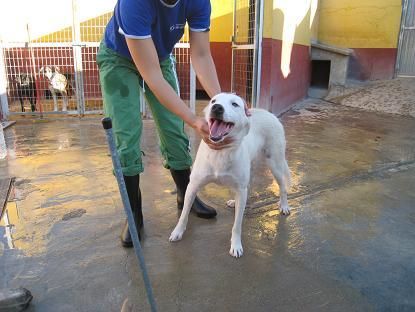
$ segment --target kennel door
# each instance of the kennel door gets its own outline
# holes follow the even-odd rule
[[[260,43],[262,36],[260,29],[262,24],[262,0],[234,0],[234,17],[233,26],[232,49],[232,81],[231,83],[232,91],[243,97],[250,107],[255,107],[256,98],[259,98],[260,76],[260,49],[261,45]]]

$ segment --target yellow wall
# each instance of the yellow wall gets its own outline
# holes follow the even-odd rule
[[[230,42],[233,29],[233,1],[211,0],[212,9],[211,22],[211,34],[210,32],[211,41],[218,42]],[[93,42],[97,42],[101,40],[104,30],[106,24],[112,15],[112,11],[107,13],[81,22],[81,41]],[[72,41],[72,31],[70,27],[68,27],[35,39],[36,42],[68,42]],[[94,26],[93,32],[89,26]]]
[[[112,15],[112,11],[101,15],[81,22],[80,27],[81,37],[81,41],[92,42],[97,42],[101,41],[105,28],[105,27]],[[34,40],[36,42],[72,42],[72,27],[68,27],[57,31],[40,37]]]
[[[396,47],[400,23],[401,9],[401,0],[264,0],[264,37],[282,40],[289,40],[296,44],[309,45],[311,39],[317,39],[321,42],[341,47],[360,48],[391,48]],[[212,8],[211,35],[211,42],[230,42],[233,30],[233,0],[211,0]],[[92,32],[85,27],[81,27],[82,40],[95,42],[100,40],[106,23],[111,15],[111,10],[104,14],[96,14],[112,7],[113,0],[107,0],[103,2],[99,0],[94,0],[94,3],[103,3],[98,11],[95,6],[84,7],[81,11],[85,13],[81,26],[94,25],[101,25]],[[42,42],[72,41],[72,32],[70,27],[59,27],[62,25],[56,22],[56,31],[51,33],[50,28],[44,28],[50,32],[43,32],[43,36],[32,35],[32,40]],[[241,8],[242,15],[248,16],[248,8]],[[34,22],[30,25],[36,29],[43,30]],[[244,37],[244,30],[242,26],[239,33],[240,37]],[[23,41],[27,40],[27,34],[23,31]],[[240,19],[241,25],[245,23]],[[23,23],[21,29],[25,30]],[[70,22],[65,20],[63,24]]]
[[[212,11],[211,18],[211,28],[210,37],[211,41],[216,42],[230,42],[233,30],[233,0],[211,0]]]
[[[401,8],[401,0],[320,0],[319,25],[318,39],[324,43],[341,47],[356,48],[396,48],[400,26]]]
[[[312,39],[336,46],[354,48],[396,48],[400,25],[401,9],[401,0],[264,0],[264,37],[282,40],[293,37],[293,43],[305,45],[309,45]]]
[[[264,37],[281,40],[289,40],[293,43],[305,45],[310,45],[311,38],[316,36],[317,30],[316,16],[318,18],[317,9],[318,0],[265,0],[264,5]]]

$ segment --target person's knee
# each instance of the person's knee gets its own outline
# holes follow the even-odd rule
[[[165,168],[170,169],[181,170],[186,169],[191,167],[192,163],[192,158],[190,154],[190,148],[188,140],[187,142],[181,142],[181,144],[173,144],[161,145],[160,149],[163,157],[163,164]]]
[[[139,148],[133,148],[135,149],[123,150],[119,150],[118,152],[120,156],[120,161],[122,169],[124,175],[130,176],[135,175],[142,173],[144,169],[142,159],[142,154]]]

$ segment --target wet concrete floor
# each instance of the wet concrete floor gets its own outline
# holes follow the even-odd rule
[[[243,227],[244,256],[237,260],[228,255],[233,213],[224,203],[233,195],[226,189],[212,185],[205,188],[200,197],[218,209],[217,220],[200,220],[191,215],[184,239],[175,245],[168,242],[168,237],[178,218],[173,191],[174,186],[167,170],[162,168],[153,121],[144,121],[143,147],[146,169],[142,179],[145,221],[144,251],[158,306],[160,311],[415,311],[415,119],[367,112],[317,101],[306,101],[282,117],[287,137],[287,158],[294,179],[289,198],[293,213],[288,217],[279,216],[277,201],[278,188],[261,164],[257,164]],[[121,248],[118,237],[124,217],[99,119],[30,120],[26,118],[6,130],[9,160],[0,162],[1,177],[16,176],[15,186],[0,227],[0,288],[27,287],[34,296],[30,311],[118,311],[127,296],[136,311],[148,311],[144,288],[133,251]],[[191,137],[195,148],[197,139]]]

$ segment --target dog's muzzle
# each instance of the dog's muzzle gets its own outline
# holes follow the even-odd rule
[[[222,105],[218,104],[214,104],[211,109],[209,123],[210,139],[214,142],[219,142],[224,139],[224,137],[228,135],[234,126],[234,124],[230,122],[227,122],[223,120],[224,107]]]

